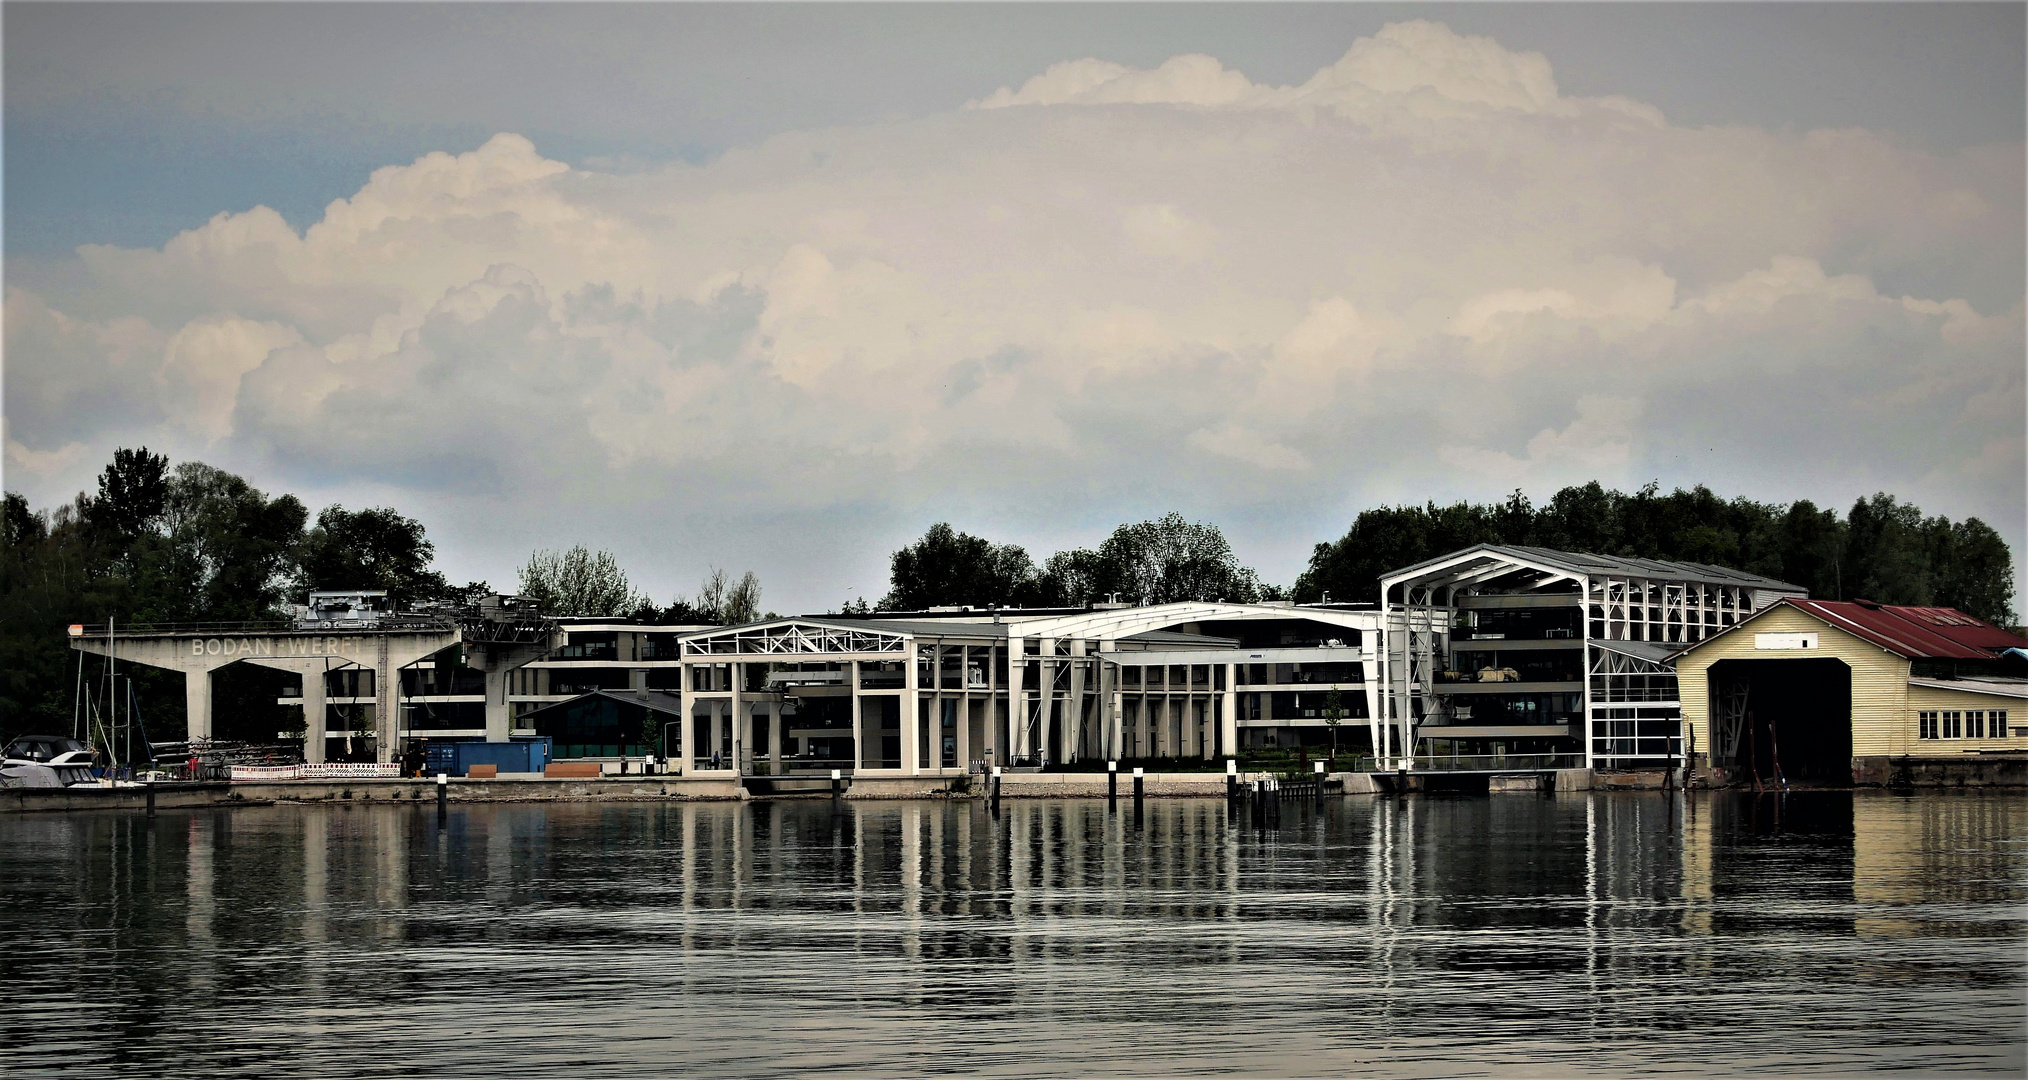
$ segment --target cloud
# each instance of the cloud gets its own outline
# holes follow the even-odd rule
[[[427,508],[473,545],[501,545],[499,577],[524,543],[611,539],[688,585],[695,568],[765,548],[783,580],[846,571],[877,582],[884,546],[939,518],[1001,521],[1031,544],[1086,543],[1111,522],[1173,508],[1230,525],[1272,577],[1290,578],[1308,547],[1373,499],[1484,496],[1578,480],[1701,482],[1762,497],[1837,500],[1889,487],[1939,512],[1984,514],[2022,540],[2023,254],[2021,167],[1978,154],[1939,158],[1869,134],[1676,128],[1639,103],[1563,95],[1545,58],[1416,21],[1389,26],[1297,86],[1265,86],[1200,55],[1141,70],[1092,59],[1062,63],[966,107],[915,119],[781,135],[706,162],[611,174],[563,164],[517,135],[383,169],[301,232],[265,208],[221,215],[155,249],[87,247],[62,268],[13,267],[5,323],[9,473],[47,502],[70,473],[33,474],[51,456],[174,439],[271,487],[309,484]],[[850,521],[878,534],[865,552],[839,554]]]
[[[1440,447],[1438,457],[1446,463],[1499,485],[1553,488],[1596,479],[1613,485],[1626,483],[1635,440],[1635,423],[1643,412],[1643,403],[1632,399],[1587,395],[1576,401],[1577,416],[1561,429],[1544,428],[1527,441],[1524,453],[1518,456],[1494,450],[1454,446]]]
[[[1286,109],[1322,108],[1370,120],[1394,113],[1453,116],[1475,107],[1571,117],[1595,108],[1659,127],[1664,121],[1657,109],[1620,98],[1573,99],[1560,96],[1549,60],[1540,53],[1510,51],[1488,37],[1459,35],[1440,22],[1416,20],[1390,24],[1371,37],[1360,39],[1336,62],[1300,85],[1279,87],[1255,83],[1210,56],[1195,54],[1174,57],[1154,69],[1142,70],[1092,58],[1055,64],[1015,89],[1004,87],[970,105],[981,110],[1025,106],[1164,104],[1207,108]]]
[[[1228,424],[1212,429],[1200,429],[1189,434],[1188,443],[1208,453],[1232,459],[1268,470],[1304,470],[1312,467],[1309,459],[1294,449],[1265,440],[1257,433],[1235,424]]]

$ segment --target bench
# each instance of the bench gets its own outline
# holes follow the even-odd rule
[[[469,766],[466,777],[476,779],[490,779],[497,778],[498,772],[498,764],[474,764]]]
[[[564,778],[575,779],[600,777],[601,765],[597,762],[554,762],[547,765],[544,770],[544,778]]]

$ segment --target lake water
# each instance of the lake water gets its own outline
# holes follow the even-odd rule
[[[1219,800],[1152,800],[1138,829],[1128,801],[1007,801],[997,819],[977,802],[590,804],[458,805],[440,826],[433,806],[288,805],[217,811],[0,817],[0,933],[9,944],[0,989],[6,1075],[269,1075],[752,1076],[821,1068],[858,1074],[1310,1074],[1857,1073],[1881,1068],[2022,1074],[2028,1037],[2028,800],[2017,794],[1802,793],[1778,796],[1602,794],[1348,799],[1286,807],[1278,830],[1231,821]]]

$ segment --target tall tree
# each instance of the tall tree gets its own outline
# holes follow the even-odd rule
[[[918,541],[894,552],[891,558],[891,589],[877,604],[884,611],[919,610],[935,606],[962,605],[985,607],[1014,605],[1024,600],[1036,571],[1026,550],[1016,545],[996,545],[984,539],[954,529],[942,521],[931,526]]]
[[[171,472],[165,509],[172,555],[168,573],[191,589],[191,616],[208,620],[239,620],[263,618],[277,614],[295,577],[297,548],[301,545],[308,511],[296,497],[286,494],[270,499],[238,476],[199,462],[184,462]]]
[[[335,505],[323,510],[301,544],[299,583],[303,589],[385,589],[396,606],[409,606],[422,601],[443,599],[452,591],[442,574],[431,569],[435,546],[426,538],[424,525],[389,508],[372,508],[354,512]]]
[[[1953,525],[1944,520],[1932,545],[1931,562],[1936,568],[1934,602],[1970,613],[2001,626],[2014,626],[2017,613],[2013,610],[2014,578],[2012,553],[1998,533],[1980,519],[1970,518]]]
[[[170,492],[166,474],[168,463],[166,456],[151,453],[145,447],[138,449],[119,448],[98,478],[98,495],[85,501],[86,518],[101,539],[124,551],[145,533],[157,527],[166,508]]]
[[[761,586],[757,575],[749,570],[735,581],[722,569],[713,567],[704,579],[696,600],[687,606],[696,613],[699,621],[714,625],[741,625],[759,620],[760,615]]]
[[[1174,511],[1158,519],[1120,525],[1096,551],[1075,550],[1055,554],[1047,561],[1032,595],[1051,605],[1083,605],[1115,597],[1127,603],[1157,604],[1184,601],[1216,601],[1251,602],[1261,598],[1263,589],[1254,571],[1239,564],[1222,532],[1214,525],[1189,522]]]
[[[1934,581],[1930,560],[1932,546],[1925,537],[1926,523],[1919,508],[1883,493],[1857,501],[1847,515],[1847,552],[1851,570],[1847,588],[1850,595],[1890,604],[1930,604],[1934,597]]]
[[[539,550],[532,553],[528,563],[519,571],[521,594],[538,602],[545,613],[562,616],[625,616],[640,610],[647,600],[633,586],[611,551],[592,552],[581,544],[566,551]]]

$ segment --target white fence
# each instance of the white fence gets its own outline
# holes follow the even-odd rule
[[[275,766],[256,766],[236,765],[230,766],[230,780],[235,781],[260,781],[342,779],[399,778],[401,774],[397,763],[328,763]]]

